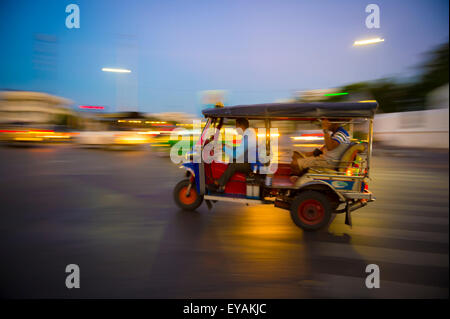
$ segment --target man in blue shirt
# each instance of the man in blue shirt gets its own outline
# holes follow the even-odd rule
[[[236,121],[236,128],[241,129],[244,133],[240,145],[237,146],[235,155],[232,147],[225,145],[224,151],[230,159],[234,159],[237,161],[228,164],[227,168],[220,178],[213,183],[215,184],[207,185],[207,188],[213,191],[223,192],[228,181],[236,172],[247,174],[251,172],[251,163],[255,162],[256,150],[254,146],[256,142],[256,137],[251,135],[251,130],[247,130],[249,127],[249,121],[244,118],[238,118]]]

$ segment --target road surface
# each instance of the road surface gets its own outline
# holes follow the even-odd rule
[[[344,224],[344,216],[338,216],[327,231],[316,233],[305,233],[293,224],[287,211],[267,206],[245,206],[220,202],[210,212],[204,203],[196,212],[181,212],[172,201],[172,188],[184,173],[177,166],[147,150],[123,152],[76,148],[67,145],[24,148],[0,147],[1,204],[0,225],[0,247],[2,254],[0,270],[0,292],[3,297],[14,298],[356,298],[448,298],[449,228],[448,152],[386,152],[374,150],[373,179],[370,185],[378,200],[353,214],[353,229]],[[80,289],[67,289],[65,268],[69,263],[80,266]],[[375,263],[380,269],[380,289],[369,289],[365,287],[366,267]]]

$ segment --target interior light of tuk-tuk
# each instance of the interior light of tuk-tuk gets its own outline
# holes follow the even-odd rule
[[[269,134],[257,134],[258,137],[265,137],[263,136],[271,137],[269,136],[279,137],[280,135],[279,133],[275,133],[271,134],[267,133]]]
[[[322,140],[324,139],[323,135],[321,136],[302,136],[290,137],[294,140],[296,140],[311,141]]]
[[[314,148],[318,148],[324,145],[322,144],[293,144],[294,147],[303,147]]]
[[[353,172],[352,168],[348,168],[346,171],[346,175],[349,176],[353,176]]]

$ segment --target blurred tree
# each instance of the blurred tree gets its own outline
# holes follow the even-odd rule
[[[419,80],[419,81],[410,86],[410,93],[414,96],[421,105],[425,105],[425,101],[427,94],[428,94],[435,89],[449,82],[449,42],[441,45],[434,50],[427,53],[427,61],[420,66],[422,70],[422,75]]]
[[[425,62],[419,66],[420,74],[414,81],[403,83],[391,78],[381,79],[376,81],[353,83],[340,88],[341,92],[348,92],[348,95],[331,96],[326,100],[332,102],[347,101],[370,100],[375,100],[379,102],[380,111],[385,113],[417,110],[421,110],[425,108],[425,101],[428,94],[433,90],[449,82],[449,44],[448,42],[425,54],[427,57]]]
[[[423,65],[424,72],[421,82],[425,85],[431,90],[441,86],[449,82],[449,44],[448,42],[438,47],[436,50],[429,52],[430,59]]]

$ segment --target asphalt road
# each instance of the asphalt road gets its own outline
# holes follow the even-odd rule
[[[175,164],[148,151],[107,151],[75,148],[68,146],[44,146],[28,148],[0,147],[1,200],[0,227],[0,295],[10,298],[313,298],[321,297],[342,298],[448,298],[449,244],[449,227],[448,152],[386,151],[375,149],[373,164],[373,180],[370,186],[378,200],[353,214],[353,229],[344,224],[344,216],[338,216],[327,231],[316,233],[305,233],[293,224],[287,211],[267,206],[246,206],[220,202],[210,212],[204,203],[196,212],[181,212],[172,201],[172,188],[184,174]],[[65,285],[67,264],[78,264],[81,271],[81,288],[68,290]],[[379,265],[381,282],[379,289],[368,289],[365,285],[367,264]]]

